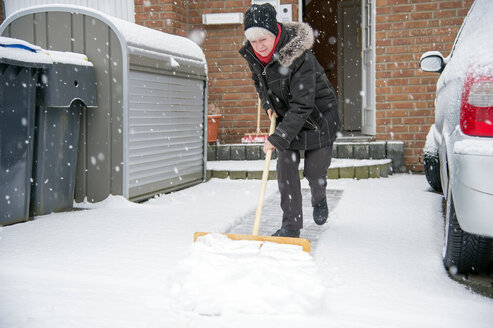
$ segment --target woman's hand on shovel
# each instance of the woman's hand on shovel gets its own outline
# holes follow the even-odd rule
[[[278,118],[277,112],[276,114],[272,109],[268,109],[267,114],[268,112],[269,120],[272,120],[272,116],[273,114],[275,118]]]
[[[275,148],[267,139],[264,144],[263,150],[265,154],[266,153],[268,152],[266,151],[272,150],[272,152]]]
[[[272,152],[275,148],[267,139],[264,144],[263,150],[265,154],[267,151],[272,150]],[[273,114],[276,119],[278,117],[277,113],[275,113],[272,109],[268,109],[267,114],[268,112],[269,119],[272,120],[272,119]]]

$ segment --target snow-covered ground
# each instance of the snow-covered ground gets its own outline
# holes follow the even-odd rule
[[[182,191],[157,197],[143,204],[130,203],[121,197],[112,197],[98,204],[77,204],[82,210],[39,217],[31,222],[0,228],[0,327],[16,328],[99,327],[264,327],[493,327],[493,300],[476,295],[449,278],[441,263],[443,224],[440,195],[430,192],[424,177],[419,175],[395,175],[384,179],[330,181],[328,188],[344,190],[342,198],[326,225],[322,227],[319,241],[311,256],[295,247],[273,244],[260,247],[257,243],[224,240],[220,235],[211,235],[193,244],[192,237],[194,231],[225,231],[241,218],[255,209],[260,181],[216,179]],[[277,188],[275,181],[268,181],[267,197],[273,197]]]

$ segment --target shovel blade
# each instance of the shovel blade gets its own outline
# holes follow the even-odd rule
[[[287,244],[301,246],[304,251],[310,254],[311,248],[310,241],[306,239],[302,238],[283,237],[265,236],[258,236],[242,234],[236,234],[224,233],[222,234],[233,240],[242,240],[263,241],[272,242],[280,244]],[[209,232],[196,232],[194,235],[194,242],[196,242],[197,238],[211,233]]]

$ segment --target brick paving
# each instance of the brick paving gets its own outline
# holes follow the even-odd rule
[[[259,235],[270,235],[280,228],[282,217],[282,211],[280,207],[280,195],[278,191],[275,194],[265,199],[260,225]],[[301,237],[310,240],[312,252],[316,249],[317,244],[320,234],[323,230],[325,226],[319,226],[315,224],[312,218],[311,195],[309,188],[302,188],[303,205],[304,227],[301,231]],[[239,223],[231,228],[227,233],[251,234],[252,232],[255,215],[255,209],[240,219]],[[329,211],[333,211],[336,207],[343,194],[343,190],[332,190],[328,189],[326,193],[329,209]]]

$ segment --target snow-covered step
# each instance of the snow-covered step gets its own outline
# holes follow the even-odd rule
[[[362,179],[388,177],[392,172],[392,159],[371,160],[367,159],[360,160],[356,159],[345,159],[333,158],[327,173],[329,179],[349,178]],[[207,178],[221,178],[242,179],[261,179],[264,167],[264,161],[260,160],[238,161],[231,160],[227,161],[207,161]],[[273,159],[270,164],[269,175],[270,180],[276,179],[276,166],[277,160]],[[300,177],[302,176],[303,166],[303,159],[300,160]]]
[[[390,141],[352,141],[348,139],[337,139],[332,148],[332,158],[343,159],[351,159],[362,160],[371,159],[375,160],[386,159],[392,159],[392,171],[398,173],[404,173],[408,171],[404,163],[404,143],[401,141],[388,140]],[[264,154],[262,150],[262,144],[207,144],[207,161],[234,161],[257,160],[264,159]],[[272,158],[275,159],[277,155],[274,150]],[[303,152],[300,152],[301,157],[304,157]]]

